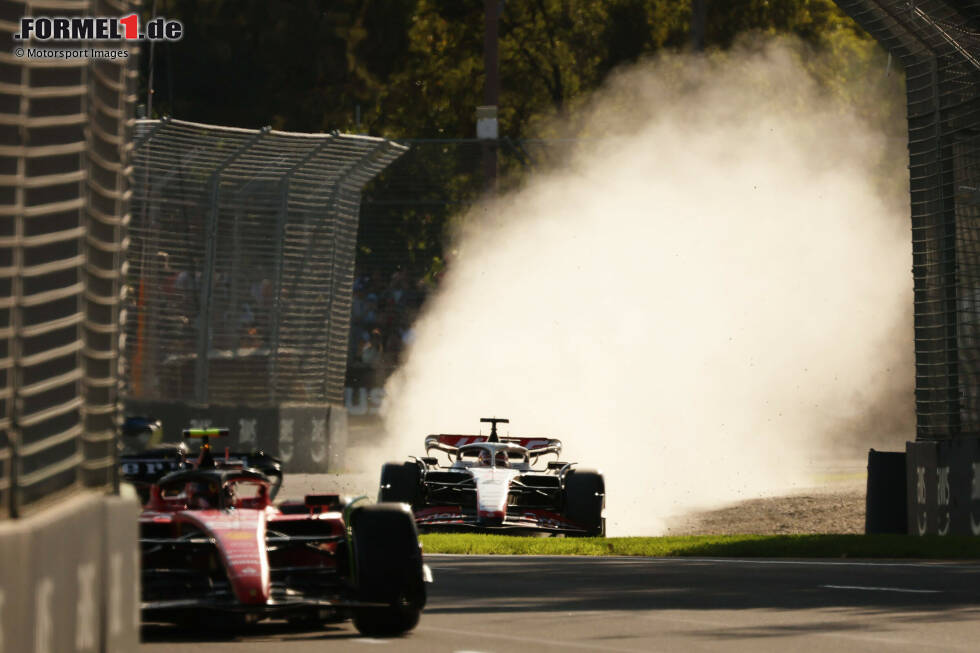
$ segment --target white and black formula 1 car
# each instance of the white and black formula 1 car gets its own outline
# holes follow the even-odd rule
[[[490,435],[428,435],[425,440],[426,455],[404,463],[392,462],[383,465],[380,482],[379,501],[408,503],[412,508],[420,531],[473,531],[581,536],[605,536],[605,488],[603,476],[598,471],[575,468],[574,463],[552,460],[542,467],[536,467],[544,455],[560,456],[562,445],[557,439],[534,437],[498,437],[496,424],[509,422],[500,418],[481,418],[492,425]],[[440,465],[438,459],[428,455],[433,449],[449,456],[448,465]]]

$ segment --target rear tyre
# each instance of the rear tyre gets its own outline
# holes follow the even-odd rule
[[[388,637],[402,635],[416,626],[426,599],[421,550],[412,513],[403,506],[396,504],[376,504],[355,510],[351,517],[357,597],[360,601],[386,604],[385,607],[362,607],[354,609],[353,622],[358,631],[365,636]]]
[[[378,502],[399,502],[406,503],[415,508],[419,506],[421,502],[420,473],[418,465],[413,462],[400,463],[390,462],[383,465],[381,475]]]
[[[565,508],[563,515],[569,520],[587,529],[583,536],[605,537],[605,519],[603,515],[605,504],[605,489],[603,476],[598,471],[573,469],[569,471],[565,478]]]

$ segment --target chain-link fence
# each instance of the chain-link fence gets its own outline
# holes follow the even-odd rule
[[[135,399],[230,405],[270,406],[288,402],[342,402],[361,188],[407,148],[379,138],[333,134],[304,134],[228,128],[172,120],[138,121],[134,166],[134,209],[129,260],[131,292],[128,304],[129,395]]]
[[[917,440],[980,434],[980,229],[980,3],[936,0],[837,0],[838,5],[904,63],[907,80],[915,317]]]
[[[118,14],[128,10],[129,2],[48,1],[42,2],[0,2],[0,27],[5,45],[0,53],[0,379],[0,512],[16,516],[50,495],[80,486],[108,486],[116,479],[115,444],[118,401],[120,275],[128,201],[127,168],[133,100],[135,48],[129,57],[112,60],[42,59],[14,54],[12,34],[19,32],[22,15],[72,16]]]
[[[346,406],[352,418],[375,415],[380,408],[385,380],[396,367],[407,343],[413,338],[412,324],[427,296],[435,287],[453,253],[442,250],[446,239],[445,226],[483,195],[492,182],[484,174],[484,156],[487,148],[494,148],[498,163],[498,186],[502,191],[523,180],[528,169],[555,165],[576,141],[559,139],[537,139],[488,141],[476,139],[408,139],[399,141],[410,149],[366,187],[362,204],[352,308],[345,399]]]

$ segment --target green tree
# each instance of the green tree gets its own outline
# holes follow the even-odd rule
[[[288,3],[251,0],[158,0],[156,14],[183,20],[187,34],[179,43],[157,45],[154,57],[155,114],[251,128],[265,125],[297,131],[341,130],[394,138],[454,139],[475,137],[475,107],[482,104],[485,79],[483,58],[484,0],[294,0]],[[661,53],[689,48],[691,0],[502,0],[499,20],[501,168],[509,183],[518,183],[533,157],[515,146],[521,139],[574,135],[574,122],[554,120],[574,115],[615,68]],[[811,48],[801,58],[825,90],[852,103],[868,120],[902,126],[894,105],[879,102],[880,91],[900,92],[901,74],[885,74],[888,59],[877,44],[829,0],[708,0],[706,42],[710,57],[756,35],[793,34]],[[441,266],[444,228],[481,190],[478,146],[420,145],[369,189],[370,209],[360,241],[363,265],[408,266],[418,275]],[[411,201],[392,205],[392,193]],[[145,83],[149,57],[143,56]]]
[[[186,30],[181,42],[156,44],[154,55],[154,113],[198,121],[253,128],[263,126],[300,131],[359,130],[355,122],[356,106],[374,106],[378,92],[407,45],[407,25],[413,9],[412,2],[386,2],[379,0],[299,0],[292,2],[212,0],[202,3],[194,0],[160,0],[155,15],[182,20]],[[144,92],[148,78],[149,46],[145,46],[142,60]]]

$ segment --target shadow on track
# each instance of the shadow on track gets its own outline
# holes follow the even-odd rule
[[[929,619],[960,620],[980,617],[980,565],[931,565],[923,562],[914,565],[817,562],[795,564],[677,559],[486,557],[429,557],[436,580],[431,588],[427,614],[459,614],[463,613],[682,610],[835,609],[861,610],[865,615],[910,611],[930,614]]]
[[[268,621],[231,627],[217,621],[213,624],[176,625],[163,623],[144,623],[141,628],[141,642],[168,642],[172,643],[201,642],[236,642],[252,640],[305,641],[323,640],[338,641],[363,637],[349,624],[342,623],[324,624],[292,624],[282,621]]]

